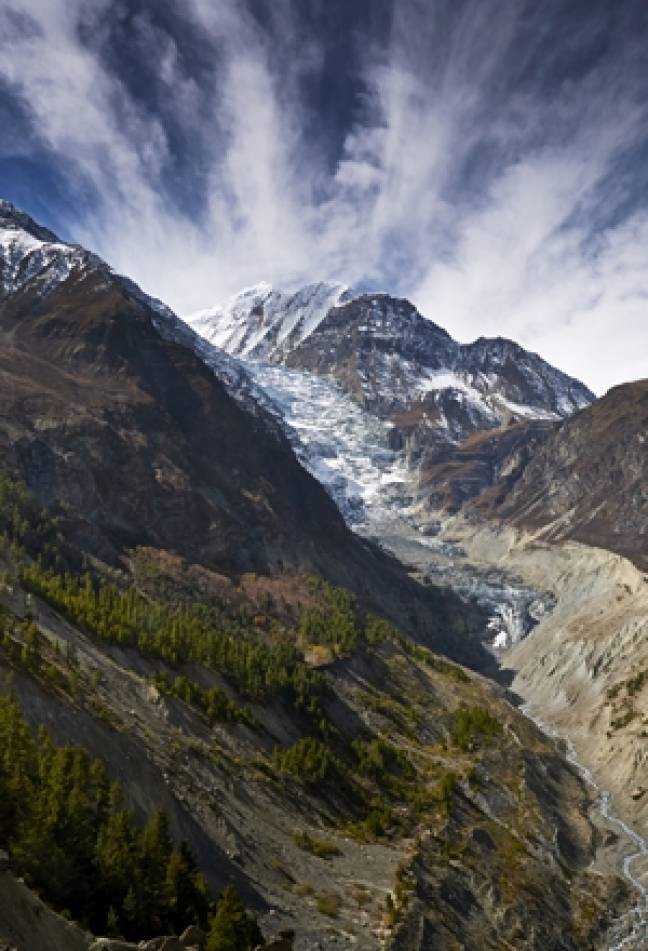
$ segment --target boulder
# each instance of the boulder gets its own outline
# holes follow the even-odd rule
[[[89,951],[135,951],[138,947],[137,945],[120,940],[102,937],[95,940],[90,946]]]
[[[295,936],[295,932],[291,930],[280,931],[278,936],[270,942],[259,947],[256,951],[293,951]]]
[[[195,947],[202,950],[206,944],[207,936],[201,929],[194,925],[192,925],[185,930],[180,937],[180,944],[185,948]]]
[[[140,944],[141,951],[185,951],[186,946],[181,943],[180,939],[176,936],[161,936]]]

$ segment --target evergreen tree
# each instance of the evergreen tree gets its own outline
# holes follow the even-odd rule
[[[233,886],[227,886],[217,904],[216,909],[211,919],[206,951],[251,951],[264,941],[263,936],[254,918],[246,913],[245,909]]]

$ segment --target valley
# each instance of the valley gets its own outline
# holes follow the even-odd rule
[[[641,670],[648,661],[646,576],[621,557],[579,544],[547,545],[519,532],[493,529],[443,512],[431,512],[416,503],[415,481],[404,454],[389,449],[389,428],[365,414],[329,381],[260,364],[250,364],[251,374],[282,410],[285,422],[293,430],[296,452],[327,487],[354,528],[392,552],[424,582],[447,585],[466,599],[476,602],[487,618],[484,635],[513,691],[524,703],[524,711],[546,731],[568,743],[572,760],[600,793],[599,819],[607,832],[622,831],[616,844],[602,853],[602,867],[619,867],[639,893],[637,906],[617,932],[613,928],[610,947],[634,947],[648,925],[646,898],[648,863],[646,840],[635,831],[648,828],[648,759],[642,738],[648,719],[641,711],[625,724],[609,697],[624,695],[619,680],[631,669]],[[564,649],[566,634],[572,643],[569,656]],[[601,743],[601,732],[605,729],[611,742]]]
[[[579,536],[587,514],[583,505],[574,526],[556,509],[572,499],[566,467],[547,527],[525,491],[527,467],[538,461],[548,485],[556,485],[550,461],[572,459],[572,447],[549,449],[600,406],[585,387],[512,342],[500,338],[461,345],[404,301],[319,284],[289,296],[262,286],[191,322],[207,339],[84,249],[67,245],[6,203],[0,205],[0,450],[0,725],[6,734],[3,786],[11,810],[0,814],[5,892],[19,896],[25,883],[57,911],[80,922],[70,941],[98,951],[98,934],[149,942],[197,921],[216,936],[230,885],[266,935],[298,950],[353,947],[360,950],[633,948],[645,924],[642,844],[645,825],[645,575],[624,553],[595,549]],[[19,764],[71,759],[120,785],[117,799],[98,781],[95,803],[61,781],[50,790],[47,770]],[[51,951],[21,900],[21,919],[0,907],[0,933],[25,951]],[[69,881],[88,868],[87,888],[61,891],[46,855],[70,855]],[[38,825],[48,794],[66,820]],[[70,928],[58,917],[51,922],[61,951]],[[159,895],[154,915],[146,904],[151,888]],[[623,474],[634,480],[639,451]],[[77,820],[85,833],[69,847]]]
[[[298,356],[307,344],[313,354],[318,346],[311,315],[308,334],[290,347],[262,352],[277,357],[275,364],[244,360],[259,386],[273,399],[299,457],[328,490],[354,529],[393,553],[424,583],[447,586],[478,607],[484,620],[482,636],[500,666],[500,674],[528,715],[564,742],[600,799],[596,812],[612,845],[601,852],[602,867],[621,869],[638,894],[632,914],[609,935],[610,947],[640,947],[648,927],[645,890],[648,884],[645,831],[648,827],[648,707],[644,690],[648,665],[646,575],[622,555],[560,538],[570,534],[572,515],[562,518],[556,508],[542,520],[532,514],[529,528],[505,525],[500,513],[507,510],[506,492],[511,484],[513,498],[532,468],[555,431],[549,413],[523,411],[500,430],[495,427],[473,435],[474,417],[455,412],[452,422],[433,420],[422,438],[420,414],[411,429],[412,407],[386,412],[378,397],[366,402],[330,358],[331,346],[326,340],[320,345],[328,355],[322,364]],[[368,364],[372,388],[393,394],[393,377]],[[462,378],[437,371],[436,379],[465,401],[466,391]],[[613,550],[636,552],[633,531],[607,537]],[[419,367],[405,389],[416,406],[418,382],[432,379]],[[603,540],[586,525],[575,529],[575,538]],[[230,316],[226,306],[212,326],[229,324]],[[642,427],[635,413],[633,424],[640,445]],[[565,481],[544,493],[569,491]],[[601,511],[601,505],[593,503],[594,521]],[[294,370],[301,363],[316,372]],[[615,438],[610,424],[606,438]]]

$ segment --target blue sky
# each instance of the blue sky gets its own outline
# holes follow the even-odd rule
[[[601,391],[619,381],[648,375],[648,3],[636,0],[217,0],[0,0],[0,196],[11,199],[66,238],[84,243],[183,314],[206,306],[263,279],[284,287],[326,278],[406,296],[459,339],[498,334],[513,337]]]

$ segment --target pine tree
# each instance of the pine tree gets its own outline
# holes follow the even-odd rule
[[[264,941],[263,936],[254,918],[246,913],[245,909],[233,886],[227,886],[217,904],[215,912],[211,920],[207,943],[205,951],[251,951]]]

